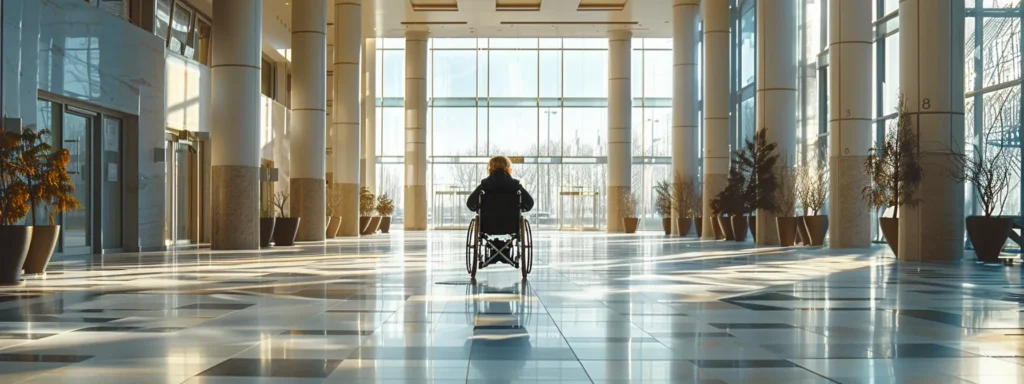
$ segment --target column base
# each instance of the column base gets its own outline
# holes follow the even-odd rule
[[[701,238],[703,240],[716,240],[714,229],[714,224],[715,217],[709,203],[717,194],[723,190],[728,183],[728,176],[717,174],[705,174],[703,184],[703,211],[702,215],[703,225],[703,232]]]
[[[252,250],[259,249],[259,168],[254,166],[243,166],[221,165],[212,167],[212,205],[212,227],[211,250]]]
[[[607,224],[606,229],[608,233],[621,233],[625,232],[623,221],[623,217],[619,213],[620,202],[622,197],[622,194],[631,192],[631,187],[625,186],[608,186],[606,191],[607,191],[606,199],[607,203]]]
[[[404,223],[404,229],[407,231],[422,231],[428,229],[427,216],[427,197],[426,186],[410,186],[405,186]]]
[[[947,155],[928,153],[923,153],[921,163],[924,176],[918,190],[921,201],[916,208],[901,207],[899,214],[899,260],[911,262],[953,262],[963,259],[965,235],[964,204],[964,187],[943,176],[943,172],[947,172],[950,161]]]
[[[295,241],[324,241],[326,236],[326,212],[325,199],[326,180],[321,178],[290,178],[290,217],[301,218]]]
[[[830,158],[830,196],[829,203],[830,231],[829,238],[830,248],[838,249],[851,248],[869,248],[871,244],[871,226],[870,211],[860,193],[869,181],[862,167],[867,156],[839,156]]]
[[[359,197],[360,189],[358,184],[352,183],[336,183],[332,185],[334,195],[331,197],[339,199],[338,206],[339,216],[343,218],[337,235],[347,237],[354,237],[359,236],[360,232],[359,221]]]

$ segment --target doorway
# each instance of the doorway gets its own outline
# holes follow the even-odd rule
[[[203,142],[197,140],[186,131],[179,132],[170,132],[166,134],[166,206],[165,243],[170,248],[193,247],[204,241],[203,203],[201,191],[205,182],[203,172]]]

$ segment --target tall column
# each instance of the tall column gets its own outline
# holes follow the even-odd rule
[[[672,169],[671,182],[675,182],[677,176],[680,180],[698,182],[698,164],[699,150],[697,130],[697,64],[698,22],[700,10],[700,0],[675,0],[673,8],[673,52],[674,56],[673,91]],[[673,232],[678,233],[677,220],[672,220]],[[678,218],[678,213],[673,212],[673,218]]]
[[[768,142],[778,143],[777,151],[780,157],[775,170],[777,175],[795,164],[796,144],[797,85],[796,36],[796,0],[761,0],[757,5],[757,31],[756,126],[759,130],[766,129]],[[757,244],[772,245],[780,244],[774,212],[762,209],[757,209],[757,228],[755,240]]]
[[[964,188],[945,175],[950,161],[947,147],[964,148],[964,2],[957,0],[902,0],[899,9],[900,35],[900,89],[904,94],[912,128],[919,136],[919,147],[924,175],[918,191],[920,200],[918,207],[900,207],[899,230],[899,258],[906,261],[957,261],[963,257],[964,239]]]
[[[327,70],[326,77],[326,137],[326,148],[325,165],[327,188],[327,196],[328,202],[331,197],[331,192],[332,188],[331,183],[335,182],[334,169],[335,171],[335,157],[337,149],[334,144],[337,136],[334,125],[335,85],[336,79],[333,72],[334,48],[329,39],[326,49],[326,54],[327,60],[326,66]],[[328,33],[332,33],[332,27],[328,26]],[[328,216],[335,214],[334,212],[327,212]]]
[[[405,125],[406,129],[405,169],[404,224],[405,230],[427,230],[427,202],[426,179],[427,169],[426,136],[426,75],[427,41],[427,31],[408,31],[406,35],[405,100]]]
[[[703,42],[704,58],[703,122],[704,138],[703,197],[703,228],[702,239],[715,240],[713,228],[714,215],[709,203],[726,185],[730,159],[729,154],[729,56],[730,42],[729,1],[708,0],[701,3],[704,38]]]
[[[361,121],[360,86],[361,24],[361,4],[359,0],[334,0],[335,30],[334,74],[335,82],[334,124],[335,135],[333,139],[335,164],[333,191],[341,201],[339,208],[342,219],[338,234],[342,236],[359,236],[360,140]]]
[[[211,137],[212,197],[212,231],[211,248],[221,250],[259,249],[259,146],[262,27],[262,0],[252,1],[219,1],[213,3],[213,12],[218,21],[218,31],[212,39],[219,48],[213,52],[211,72],[212,78],[212,133]]]
[[[305,0],[292,3],[292,96],[290,152],[291,169],[290,190],[290,202],[291,216],[301,218],[296,241],[321,241],[325,239],[326,208],[325,203],[326,103],[326,0]]]
[[[829,9],[830,80],[829,145],[830,151],[830,196],[829,213],[831,225],[830,248],[865,248],[870,246],[870,211],[861,197],[861,190],[868,182],[862,166],[871,147],[872,127],[871,89],[872,51],[872,29],[871,4],[862,0],[832,0]]]
[[[376,154],[376,88],[376,39],[371,37],[364,40],[363,57],[363,101],[363,113],[362,118],[363,126],[362,135],[363,145],[362,149],[363,167],[361,177],[362,185],[368,188],[371,192],[376,193],[377,182],[376,177],[377,172],[376,165],[377,161]],[[397,196],[389,196],[393,199]]]
[[[624,194],[631,194],[631,170],[632,164],[631,141],[631,111],[632,107],[631,86],[631,32],[627,30],[610,31],[609,42],[608,126],[608,158],[607,214],[607,232],[624,232],[623,218],[619,212],[620,200]]]

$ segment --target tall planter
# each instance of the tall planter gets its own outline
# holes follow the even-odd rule
[[[807,228],[809,243],[808,245],[815,246],[822,246],[828,229],[829,223],[827,215],[819,215],[817,216],[808,216],[804,217],[804,221]]]
[[[30,247],[32,238],[33,227],[29,226],[12,226],[0,225],[0,244],[4,245],[0,247],[0,285],[17,285],[21,283],[21,279],[22,269]]]
[[[796,216],[797,222],[797,242],[804,246],[810,246],[810,237],[805,220],[806,216]]]
[[[276,218],[270,217],[264,217],[260,219],[260,247],[263,248],[270,247],[274,232],[275,228]]]
[[[721,224],[721,217],[712,217],[710,221],[712,224],[711,230],[713,231],[714,239],[719,240],[726,240],[725,232]]]
[[[740,215],[741,216],[734,216],[730,217],[734,239],[738,242],[745,242],[748,230],[748,217]]]
[[[360,229],[361,227],[360,235],[371,235],[377,232],[381,222],[381,217],[375,216],[365,216],[360,218]]]
[[[723,216],[719,216],[718,220],[721,230],[725,240],[730,241],[735,240],[732,223],[731,221],[731,217]]]
[[[373,216],[375,217],[372,217],[369,224],[370,230],[370,234],[375,234],[379,229],[379,228],[381,221],[381,217],[377,216]]]
[[[677,227],[680,236],[685,236],[689,234],[691,226],[691,218],[677,218]]]
[[[797,236],[799,219],[795,217],[776,217],[777,226],[777,230],[780,240],[780,245],[784,247],[794,246]]]
[[[58,240],[61,226],[56,225],[54,226],[34,226],[32,230],[31,243],[26,256],[23,267],[24,273],[31,274],[37,274],[44,273],[52,256]]]
[[[899,233],[898,228],[898,218],[884,217],[880,217],[879,222],[883,235],[885,238],[887,243],[892,251],[894,256],[898,258],[898,243],[899,245],[898,236]]]
[[[635,233],[639,222],[639,218],[626,217],[622,219],[624,227],[625,233],[630,234]]]
[[[694,219],[693,217],[693,222],[695,229],[697,238],[699,239],[702,237],[703,227],[703,222],[702,217],[695,217]]]
[[[289,246],[294,245],[299,225],[300,218],[291,218],[281,217],[276,219],[273,233],[274,245],[277,246]]]
[[[672,219],[669,217],[664,217],[662,220],[663,230],[665,235],[667,236],[671,235]]]
[[[337,237],[338,232],[339,232],[342,221],[342,217],[331,217],[327,228],[326,237],[331,238]]]
[[[392,217],[390,216],[384,216],[380,218],[380,223],[379,228],[381,233],[385,234],[389,233]]]
[[[748,216],[747,218],[747,222],[751,236],[756,241],[757,226],[756,223],[756,216]]]
[[[326,216],[325,234],[325,238],[328,239],[336,237],[336,231],[332,231],[331,229],[331,225],[338,225],[332,221],[334,221],[334,219],[330,216]]]
[[[981,216],[970,216],[966,218],[966,226],[968,234],[975,251],[976,256],[978,260],[987,263],[1000,262],[999,256],[1008,238],[1009,233],[1012,229],[1012,219],[1008,218],[989,217]]]

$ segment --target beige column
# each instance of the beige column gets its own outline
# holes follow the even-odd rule
[[[760,0],[757,5],[757,35],[756,128],[767,130],[767,141],[776,143],[780,158],[776,168],[777,175],[794,165],[796,152],[797,76],[796,47],[796,0]],[[762,209],[757,209],[756,244],[775,245],[780,244],[774,212]]]
[[[700,0],[675,0],[673,8],[673,52],[674,56],[673,87],[673,102],[672,163],[673,174],[670,182],[675,182],[676,176],[685,181],[691,181],[695,183],[699,181],[698,168],[699,146],[698,138],[697,111],[698,90],[697,85],[697,45],[699,39],[698,24],[700,9]],[[672,220],[673,232],[678,234],[677,220]],[[673,218],[678,218],[678,213],[673,213]]]
[[[710,207],[710,200],[726,186],[730,159],[729,154],[729,54],[730,42],[729,5],[728,1],[709,0],[702,2],[701,9],[703,20],[704,79],[703,102],[704,157],[703,164],[703,228],[702,239],[715,240],[713,225],[714,216]]]
[[[335,87],[334,124],[335,136],[333,140],[335,151],[335,167],[333,191],[341,201],[339,208],[342,219],[338,236],[359,236],[360,143],[361,115],[360,92],[361,18],[361,4],[359,0],[334,0],[333,8],[335,20],[335,46],[334,67]]]
[[[426,133],[426,114],[427,110],[426,87],[427,31],[407,31],[406,36],[405,87],[405,140],[406,146],[404,159],[406,172],[405,177],[404,224],[405,230],[427,230],[427,202],[426,179],[427,170]]]
[[[957,0],[901,0],[899,10],[900,34],[900,89],[905,95],[912,128],[919,136],[921,163],[924,172],[918,195],[920,202],[917,207],[899,207],[899,259],[906,261],[930,261],[941,262],[956,261],[963,258],[964,242],[964,187],[954,182],[946,175],[950,161],[947,148],[964,148],[964,2]]]
[[[334,122],[335,86],[335,78],[333,70],[334,46],[331,42],[330,35],[334,28],[329,25],[328,30],[329,35],[328,44],[326,48],[326,55],[328,62],[325,64],[327,69],[326,78],[326,146],[325,166],[327,187],[327,198],[329,200],[332,188],[331,184],[334,182],[335,156],[335,149],[334,142],[337,135],[335,131]],[[333,212],[327,212],[327,216],[333,214]]]
[[[262,0],[249,1],[221,1],[213,3],[213,13],[218,22],[218,32],[212,37],[219,48],[213,52],[211,72],[212,78],[212,94],[211,107],[212,229],[211,248],[218,250],[259,249],[259,149],[262,13]]]
[[[377,193],[377,183],[376,179],[377,171],[376,165],[377,161],[376,154],[377,143],[376,138],[376,61],[376,39],[371,37],[364,40],[363,57],[363,81],[362,86],[363,90],[362,99],[363,107],[362,124],[362,139],[363,145],[361,154],[363,166],[361,176],[362,185],[370,189],[372,193]],[[389,196],[394,200],[397,196]]]
[[[631,42],[632,34],[629,30],[610,31],[609,43],[608,126],[608,183],[606,195],[607,199],[607,231],[611,233],[624,231],[623,218],[619,213],[620,199],[625,194],[631,193],[631,168],[632,164],[631,141],[631,112],[632,108],[631,85]]]
[[[873,113],[871,103],[872,75],[872,29],[871,4],[862,0],[832,0],[829,7],[830,85],[829,137],[830,161],[830,199],[829,203],[830,235],[830,248],[870,248],[870,211],[861,196],[861,190],[869,182],[862,167],[871,146]]]
[[[290,216],[301,218],[296,241],[321,241],[325,239],[326,225],[325,193],[326,119],[326,0],[305,0],[292,2],[292,98],[290,150],[291,171],[290,188]]]

